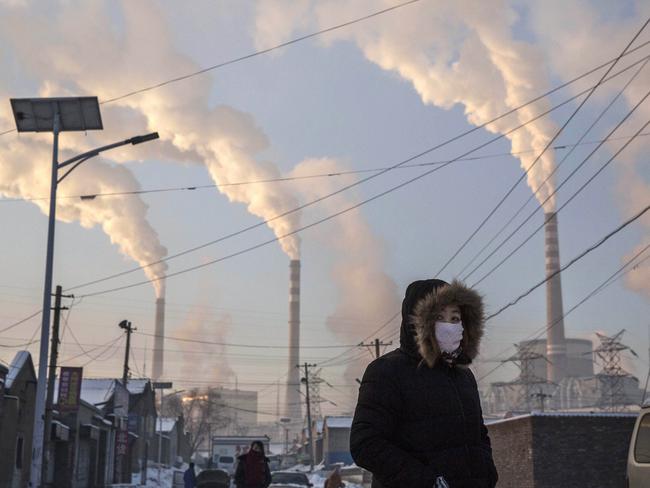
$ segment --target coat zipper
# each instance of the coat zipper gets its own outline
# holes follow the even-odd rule
[[[467,458],[466,460],[469,466],[469,448],[467,442],[466,419],[464,410],[461,399],[460,394],[454,380],[451,377],[452,373],[456,378],[457,372],[453,368],[449,368],[449,372],[447,376],[453,387],[460,410],[463,428],[464,449]]]

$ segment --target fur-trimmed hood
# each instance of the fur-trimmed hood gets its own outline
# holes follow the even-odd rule
[[[425,280],[412,283],[408,288],[403,304],[402,311],[403,315],[401,337],[401,349],[410,354],[419,356],[429,367],[433,367],[440,359],[442,354],[435,338],[435,332],[434,328],[435,316],[447,306],[454,304],[460,308],[463,327],[463,337],[461,343],[462,352],[456,362],[460,364],[469,364],[478,355],[480,342],[484,331],[484,314],[482,298],[477,292],[458,281],[453,281],[450,285],[440,280]]]

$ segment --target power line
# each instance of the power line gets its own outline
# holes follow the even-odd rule
[[[199,70],[191,73],[174,78],[120,95],[100,102],[100,105],[111,103],[139,94],[150,91],[188,79],[201,75],[214,70],[262,55],[300,42],[330,32],[352,25],[389,12],[420,1],[421,0],[409,0],[409,1],[386,8],[361,17],[290,40],[262,50],[255,51],[246,55],[231,59]],[[16,129],[11,129],[0,132],[0,136],[2,136],[16,131]]]
[[[377,334],[382,330],[393,322],[401,313],[401,311],[399,311],[393,315],[387,320],[377,329],[359,342],[362,343]],[[354,345],[356,346],[351,346],[348,350],[343,352],[338,355],[317,364],[321,366],[337,359],[357,349],[358,345]]]
[[[14,348],[27,347],[33,344],[41,342],[40,341],[40,339],[35,339],[37,333],[40,329],[40,324],[38,324],[31,336],[25,343],[12,345],[2,344],[0,344],[0,347],[7,348]]]
[[[590,90],[586,90],[580,93],[502,134],[496,136],[484,143],[439,166],[400,183],[340,211],[293,230],[285,234],[254,245],[204,263],[161,276],[134,283],[83,295],[80,297],[90,297],[123,290],[151,283],[190,272],[239,256],[266,246],[333,219],[413,183],[453,163],[458,159],[466,156],[494,142],[503,138],[575,99]],[[112,279],[192,252],[241,234],[279,218],[317,203],[378,176],[389,170],[386,170],[344,187],[336,191],[274,217],[229,234],[218,239],[151,263],[133,268],[129,270],[68,288],[66,291],[88,286]],[[400,166],[436,148],[432,148],[400,163],[391,168]],[[469,133],[477,128],[464,133]],[[438,147],[447,143],[442,143]]]
[[[106,104],[149,91],[168,85],[175,83],[221,68],[271,52],[318,36],[327,33],[358,23],[418,2],[420,0],[411,0],[371,13],[337,25],[333,26],[302,36],[298,37],[271,47],[253,52],[246,55],[242,56],[204,68],[197,71],[127,93],[101,102],[101,104]]]
[[[120,338],[107,345],[105,349],[96,356],[95,357],[89,356],[90,358],[89,360],[82,364],[82,367],[86,368],[85,367],[94,362],[100,362],[108,360],[114,358],[112,350],[118,346],[121,338]],[[101,357],[108,353],[110,353],[110,355],[106,357]]]
[[[197,339],[186,338],[167,336],[166,335],[162,336],[138,331],[136,334],[154,337],[162,337],[167,340],[171,340],[175,341],[211,345],[246,348],[261,349],[292,349],[296,348],[301,349],[324,349],[345,348],[352,347],[349,345],[322,345],[318,346],[314,345],[306,346],[291,346],[269,345],[236,344],[223,342],[199,340]]]
[[[557,270],[550,274],[544,279],[516,298],[501,308],[496,312],[486,317],[485,322],[497,316],[507,309],[517,304],[520,300],[524,298],[558,274],[564,271],[588,254],[602,245],[613,236],[638,219],[650,210],[650,205],[648,205],[635,215],[621,224],[594,244],[575,257],[565,265],[561,267]]]
[[[500,249],[534,216],[537,211],[545,205],[547,201],[553,197],[591,158],[602,146],[604,142],[597,145],[582,161],[530,214],[510,234],[477,265],[469,273],[465,275],[463,279],[466,280],[473,274]],[[554,213],[557,214],[569,203],[606,167],[632,142],[636,139],[633,135],[626,143],[622,145],[616,153],[607,161],[602,165],[599,171],[594,175],[583,185]],[[608,136],[613,135],[632,115],[637,109],[650,95],[649,90],[644,97],[636,103],[632,109],[623,117],[609,133]],[[483,277],[477,284],[490,275],[492,271]],[[643,130],[644,126],[636,133],[638,134]],[[538,227],[533,234],[534,235],[541,227]]]
[[[129,196],[137,196],[146,194],[193,191],[205,189],[216,189],[231,186],[242,186],[286,182],[291,182],[310,179],[329,178],[359,174],[380,172],[391,167],[378,167],[370,168],[296,176],[283,177],[227,183],[192,185],[187,186],[154,188],[129,191],[122,191],[87,194],[65,195],[57,195],[57,200],[73,199],[90,200],[100,197]],[[532,150],[513,151],[456,159],[455,162],[467,162],[511,156],[515,157],[533,152]],[[580,142],[572,144],[561,144],[550,147],[554,150],[560,150],[595,144],[602,142],[621,140],[630,138],[633,136],[620,136],[620,137],[590,141]],[[406,165],[393,169],[415,169],[424,167],[441,165],[449,162],[449,160],[443,160]],[[0,198],[0,203],[8,203],[42,201],[48,201],[49,197],[17,198]],[[638,136],[650,136],[650,133],[643,133]],[[560,162],[551,176],[561,164]],[[532,199],[533,194],[526,203]]]
[[[609,73],[622,57],[645,28],[650,21],[650,17],[622,51],[612,64],[601,77],[597,84],[592,87],[590,91],[546,145],[540,153],[526,170],[515,182],[499,201],[481,222],[479,225],[452,255],[434,276],[439,276],[467,245],[482,228],[512,193],[523,179],[527,176],[528,172],[535,166],[550,147],[591,97],[597,88],[602,84]]]
[[[123,334],[120,333],[116,338],[109,341],[105,343],[90,349],[74,356],[65,359],[61,361],[62,364],[76,359],[85,355],[91,357],[87,354],[89,353],[106,346],[109,345],[111,346],[123,338]]]
[[[541,184],[527,199],[524,203],[506,223],[474,256],[460,271],[457,275],[462,276],[465,272],[474,262],[503,232],[516,218],[522,212],[529,202],[535,198],[543,187],[555,174],[563,164],[583,142],[584,139],[618,100],[646,66],[650,58],[646,58],[639,68],[612,99],[593,122],[580,138],[576,144],[571,145],[571,149],[566,153]],[[607,138],[597,141],[597,144],[607,140],[612,141],[620,138],[613,138],[611,132]],[[546,199],[544,203],[559,190],[559,187],[554,189],[553,193]],[[466,280],[474,271],[466,275],[462,280]],[[544,207],[542,202],[533,213],[538,209]],[[491,254],[496,253],[496,248]],[[521,228],[524,222],[517,228]],[[564,179],[565,183],[569,178]],[[553,149],[557,149],[556,145]],[[576,172],[574,171],[570,176]]]
[[[0,329],[0,333],[2,333],[12,329],[33,318],[41,314],[42,310],[40,308],[39,310],[28,316],[2,329]]]
[[[375,174],[345,186],[335,191],[273,217],[251,225],[216,239],[156,261],[98,279],[80,284],[67,289],[66,291],[88,286],[115,278],[185,255],[226,240],[262,226],[325,200],[382,175],[389,171],[393,170],[434,151],[520,110],[526,106],[536,102],[585,76],[584,74],[553,89],[480,125],[476,126],[437,145],[429,148]],[[540,118],[574,100],[591,89],[586,89],[534,118],[504,134],[502,134],[442,165],[421,175],[413,180],[421,178],[456,161],[469,155],[506,136],[510,133]],[[603,81],[609,81],[644,61],[648,56],[632,64]],[[288,234],[257,247],[266,245],[292,234]],[[611,63],[606,63],[599,68],[589,71],[589,74]],[[398,189],[399,187],[394,187],[391,191]],[[403,186],[411,181],[407,181]]]
[[[629,269],[626,270],[631,264],[635,260],[643,254],[650,248],[650,243],[629,259],[620,267],[580,301],[573,306],[569,310],[547,327],[543,326],[531,335],[524,339],[524,341],[534,340],[539,338],[547,332],[547,330],[554,327],[570,314],[590,299],[608,287],[621,277],[635,269],[643,262],[650,258],[650,255],[640,261]],[[487,373],[481,376],[477,381],[481,381],[504,365],[506,363],[501,363]],[[503,355],[511,349],[512,346],[499,353],[497,356]]]
[[[568,205],[576,197],[624,150],[635,139],[633,139],[625,143],[611,158],[610,158],[575,192],[571,196],[567,201],[563,203],[554,214],[558,213]],[[530,240],[552,217],[550,214],[549,216],[545,217],[544,222],[539,226],[518,246],[512,251],[496,265],[492,268],[475,283],[471,286],[476,286],[482,282],[501,266]],[[650,118],[639,130],[640,133],[650,122]],[[650,95],[650,90],[646,96]]]

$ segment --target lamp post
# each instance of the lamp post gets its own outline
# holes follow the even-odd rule
[[[32,455],[30,473],[30,487],[41,487],[44,450],[45,414],[50,317],[56,208],[57,185],[83,162],[105,151],[128,144],[137,144],[158,138],[158,134],[154,133],[135,137],[91,150],[60,163],[58,161],[58,141],[60,132],[75,131],[102,130],[103,128],[97,97],[65,97],[61,98],[37,98],[11,99],[11,105],[18,132],[53,132],[53,140],[50,197],[46,259],[39,357],[39,367],[35,402],[33,435],[32,440]],[[59,179],[59,169],[71,166]]]

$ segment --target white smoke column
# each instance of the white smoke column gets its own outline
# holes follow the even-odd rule
[[[559,76],[581,72],[608,59],[615,57],[650,15],[650,3],[637,0],[627,5],[625,15],[614,4],[601,4],[580,0],[566,3],[556,0],[531,4],[530,23],[540,43],[544,45],[546,52],[550,53],[547,62]],[[645,136],[630,145],[612,167],[616,171],[617,181],[613,195],[621,208],[623,218],[629,218],[650,202],[650,185],[647,174],[647,156],[650,146]],[[650,298],[650,261],[645,260],[626,275],[625,282],[629,288]],[[624,95],[629,110],[646,92],[650,82],[650,67],[646,67]],[[650,116],[650,109],[644,104],[620,131],[620,135],[632,135]],[[650,216],[646,215],[639,220],[644,235],[638,245],[623,257],[622,262],[630,259],[650,243]],[[611,97],[621,87],[615,85],[603,87],[600,93]],[[646,32],[640,36],[635,46],[648,40],[650,33]],[[610,151],[615,151],[624,141],[613,141],[610,145]],[[646,251],[637,261],[642,260],[649,255]],[[563,12],[561,16],[555,15],[559,11]],[[646,55],[648,51],[644,50],[641,55]],[[640,55],[633,55],[634,60]]]
[[[400,308],[400,299],[398,289],[392,278],[385,273],[385,259],[381,240],[374,234],[360,209],[355,209],[335,219],[311,232],[320,232],[317,239],[335,252],[335,263],[332,270],[332,277],[336,286],[338,298],[336,308],[327,320],[327,325],[341,340],[354,343],[367,336],[377,329]],[[335,179],[304,180],[300,187],[305,199],[312,199],[331,192],[342,185],[352,183],[354,176],[348,175]],[[340,163],[330,158],[304,160],[291,172],[293,176],[334,173],[340,173],[347,169]],[[351,206],[357,201],[352,193],[340,194],[325,201],[319,211],[327,215]],[[365,367],[365,363],[356,362],[349,365],[344,376],[353,381]],[[395,326],[381,330],[380,335],[394,331],[399,324],[398,320]],[[398,337],[392,341],[396,347]]]
[[[157,3],[145,1],[116,3],[112,2],[88,2],[73,5],[63,1],[57,8],[55,14],[36,8],[8,8],[0,18],[0,40],[15,51],[15,57],[25,63],[24,70],[34,72],[35,78],[52,80],[74,92],[96,94],[100,100],[107,100],[172,75],[196,71],[200,67],[186,56],[179,53],[173,44],[173,38]],[[105,127],[114,127],[127,120],[126,126],[139,132],[157,130],[162,138],[157,148],[143,147],[143,154],[184,163],[188,161],[203,162],[217,185],[250,180],[263,180],[281,176],[277,168],[270,163],[256,161],[256,155],[268,146],[267,138],[247,114],[226,106],[209,107],[212,84],[208,76],[194,78],[187,82],[122,100],[102,107]],[[295,199],[276,185],[220,186],[219,190],[234,202],[245,203],[249,212],[264,219],[270,219],[295,207]],[[268,224],[278,237],[295,229],[300,215],[293,214]],[[299,237],[293,236],[280,241],[282,248],[292,260],[299,257]],[[129,160],[128,152],[118,151],[109,155],[116,161]],[[120,16],[120,29],[113,29],[107,19]],[[40,33],[38,42],[23,27],[29,25]],[[86,140],[102,139],[103,135],[91,134]]]
[[[448,109],[457,104],[463,105],[468,121],[474,124],[481,124],[537,96],[548,88],[541,56],[531,45],[513,38],[511,31],[517,19],[516,12],[504,1],[467,0],[462,2],[421,2],[332,33],[323,38],[328,42],[334,39],[354,40],[368,59],[386,70],[393,71],[412,83],[424,103]],[[325,3],[312,3],[319,29],[393,5],[389,0],[380,2],[367,0],[352,2],[338,0]],[[514,152],[534,150],[519,156],[522,168],[528,168],[554,135],[555,126],[543,118],[508,136]],[[553,152],[548,150],[527,176],[528,184],[542,203],[553,191],[553,179],[543,183],[555,167]],[[503,133],[550,107],[546,101],[541,101],[532,108],[528,107],[517,112],[516,116],[501,120],[487,127],[490,132]],[[258,6],[258,16],[265,15],[270,8],[281,9],[275,0],[268,0]],[[277,40],[277,35],[267,40],[261,35],[271,29],[264,23],[265,30],[257,33],[258,47],[270,45],[269,40]],[[293,32],[286,27],[286,18],[277,28],[288,38]],[[552,196],[545,205],[545,211],[552,212],[556,206]]]
[[[86,200],[60,198],[57,203],[57,219],[64,222],[78,222],[84,228],[100,226],[122,253],[142,265],[162,259],[168,251],[159,243],[158,235],[147,220],[147,205],[137,196],[116,196]],[[30,135],[17,137],[11,136],[7,137],[0,148],[0,194],[10,198],[37,198],[49,195],[51,156],[51,138]],[[63,181],[59,188],[59,195],[70,194],[89,194],[109,192],[134,191],[140,188],[130,170],[123,166],[111,165],[99,159],[94,159],[79,167],[69,178]],[[156,279],[163,275],[167,267],[165,262],[143,269],[149,279]],[[49,209],[49,200],[34,200],[35,204],[47,215]],[[161,281],[153,281],[157,297],[163,292]]]

